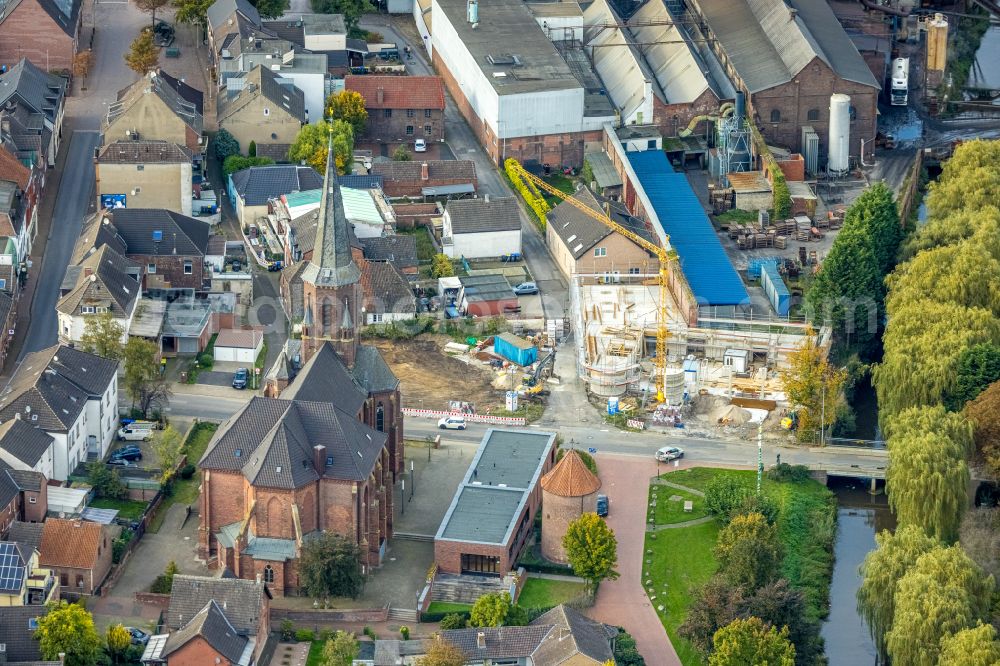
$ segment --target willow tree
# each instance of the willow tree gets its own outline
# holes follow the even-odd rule
[[[931,218],[944,216],[954,211],[964,209],[974,209],[995,203],[1000,195],[1000,172],[996,168],[1000,155],[1000,142],[979,140],[964,143],[955,150],[953,155],[943,166],[942,172],[938,180],[929,185],[926,200],[928,212]]]
[[[915,436],[927,433],[932,433],[948,437],[957,447],[963,457],[968,457],[973,451],[973,426],[964,415],[948,411],[941,404],[929,407],[921,407],[909,408],[890,420],[884,432],[890,440],[896,437]]]
[[[889,290],[886,299],[886,310],[890,317],[898,310],[913,302],[928,300],[987,309],[995,316],[1000,315],[1000,262],[987,246],[972,238],[957,244],[939,247],[922,252],[910,261],[902,265],[887,280]]]
[[[970,208],[953,211],[945,215],[931,218],[917,233],[912,234],[903,246],[900,253],[902,258],[907,259],[926,249],[953,244],[987,230],[991,228],[996,229],[1000,221],[1000,208],[993,204],[976,209]]]
[[[964,351],[977,343],[1000,342],[1000,321],[987,310],[921,299],[895,310],[883,338],[884,353],[883,360],[873,368],[873,379],[877,392],[882,423],[908,407],[939,404],[947,393],[955,388],[957,361]]]
[[[887,651],[893,663],[917,666],[935,666],[951,662],[938,661],[942,640],[965,629],[974,627],[988,616],[994,585],[993,577],[985,575],[958,546],[936,548],[918,557],[912,568],[902,577],[896,587],[895,610],[891,629],[886,636]]]
[[[913,433],[892,436],[888,442],[890,460],[886,474],[886,490],[890,504],[900,525],[916,525],[928,534],[948,543],[955,541],[963,513],[968,503],[967,491],[970,475],[963,447],[943,434],[930,432],[921,434]]]
[[[891,628],[895,609],[896,585],[921,555],[940,545],[939,541],[928,536],[917,526],[901,526],[895,533],[884,530],[876,536],[876,548],[868,554],[860,568],[862,582],[857,592],[858,611],[864,618],[883,663],[887,661],[887,655],[885,637]]]
[[[1000,645],[995,628],[989,624],[981,624],[973,628],[968,628],[942,639],[940,654],[940,663],[950,666],[995,666],[1000,663]]]

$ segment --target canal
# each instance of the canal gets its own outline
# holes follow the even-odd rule
[[[868,485],[863,480],[830,477],[828,485],[838,499],[838,530],[834,550],[835,560],[830,595],[830,613],[821,630],[829,666],[867,666],[876,664],[876,651],[867,626],[856,607],[856,593],[861,583],[859,568],[865,557],[875,546],[875,534],[885,529],[893,530],[896,522],[888,506],[887,499],[880,485],[878,495],[872,496],[868,491]]]

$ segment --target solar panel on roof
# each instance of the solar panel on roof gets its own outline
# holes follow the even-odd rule
[[[25,573],[26,568],[20,555],[14,544],[9,542],[0,543],[0,589],[5,590],[9,590],[20,589]]]

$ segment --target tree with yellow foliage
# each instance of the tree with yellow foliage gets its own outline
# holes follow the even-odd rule
[[[596,593],[597,587],[602,580],[609,579],[613,580],[619,578],[619,573],[614,569],[617,565],[617,541],[613,530],[595,513],[583,513],[579,518],[570,523],[563,538],[563,545],[566,550],[568,560],[575,574],[588,582],[591,592]]]
[[[350,123],[343,120],[335,120],[329,123],[323,119],[315,123],[304,126],[296,138],[289,151],[289,160],[296,162],[303,161],[320,173],[325,173],[328,147],[331,136],[337,173],[347,173],[353,160],[354,132]]]
[[[824,350],[819,347],[813,329],[806,329],[806,343],[796,351],[789,355],[787,369],[781,372],[781,377],[788,400],[797,407],[799,440],[809,441],[814,439],[819,428],[831,426],[836,419],[837,408],[843,401],[842,390],[847,377],[846,371],[831,365]]]

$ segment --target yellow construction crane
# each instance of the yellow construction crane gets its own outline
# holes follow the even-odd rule
[[[656,380],[658,399],[662,402],[666,373],[668,328],[669,278],[669,266],[675,259],[675,255],[663,247],[650,241],[613,220],[601,212],[593,209],[572,196],[554,187],[539,177],[529,172],[520,163],[509,159],[510,171],[548,193],[568,203],[595,220],[632,241],[655,256],[658,262],[659,303],[657,309],[656,352],[654,362],[654,376]]]

